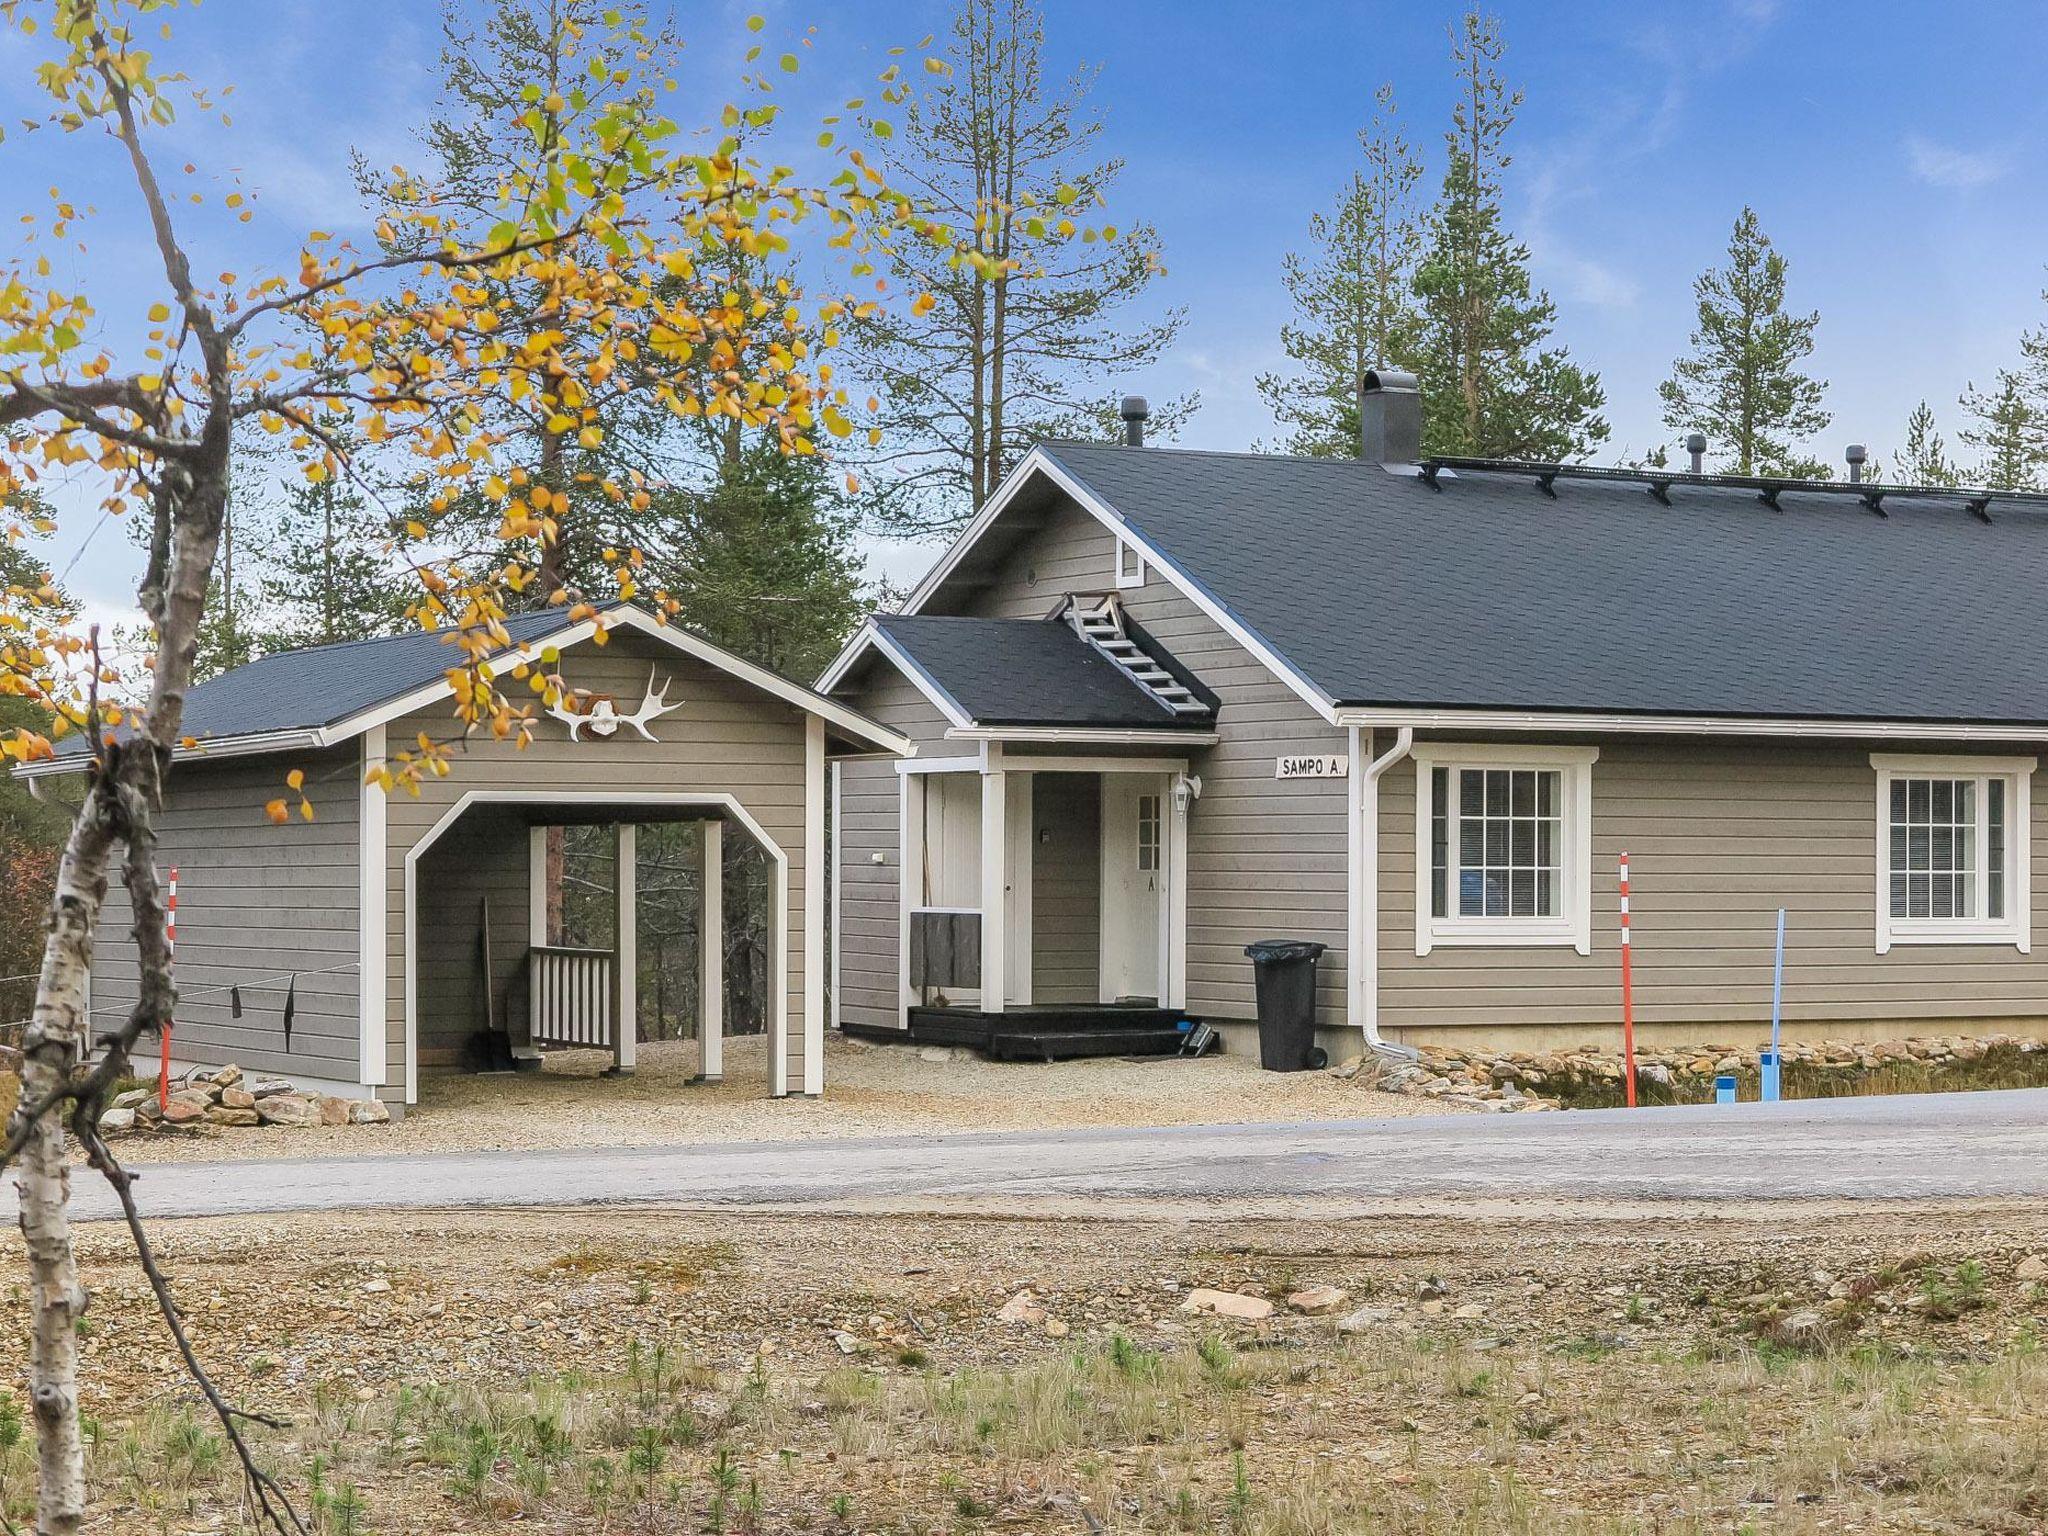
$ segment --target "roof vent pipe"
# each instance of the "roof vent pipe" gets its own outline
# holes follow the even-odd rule
[[[1146,423],[1149,417],[1149,404],[1143,396],[1131,395],[1122,399],[1120,413],[1124,426],[1124,442],[1126,446],[1140,447],[1144,445]]]
[[[1703,433],[1696,431],[1687,435],[1685,447],[1690,459],[1690,472],[1696,475],[1704,472],[1704,457],[1707,445],[1707,439]]]
[[[1413,373],[1387,368],[1373,368],[1362,376],[1359,387],[1360,452],[1364,460],[1385,465],[1415,465],[1421,460],[1423,423],[1418,381]]]
[[[1854,484],[1863,482],[1868,455],[1866,446],[1862,444],[1852,444],[1847,447],[1845,455],[1848,467],[1848,476],[1850,483]]]

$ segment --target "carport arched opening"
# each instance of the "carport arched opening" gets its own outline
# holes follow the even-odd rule
[[[422,1073],[504,1071],[633,1072],[643,1042],[656,1041],[668,1069],[679,1046],[691,1054],[691,1076],[720,1082],[727,1076],[727,1035],[761,1035],[766,1048],[735,1051],[734,1066],[761,1075],[764,1094],[787,1093],[789,857],[734,796],[683,792],[607,792],[473,791],[452,807],[408,853],[406,863],[406,1035],[410,1097]]]

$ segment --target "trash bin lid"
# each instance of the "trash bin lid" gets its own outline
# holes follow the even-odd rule
[[[1320,957],[1329,946],[1319,942],[1294,939],[1268,939],[1253,942],[1245,947],[1244,953],[1258,965],[1273,965],[1302,960],[1312,960]]]

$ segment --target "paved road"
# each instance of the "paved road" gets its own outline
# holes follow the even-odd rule
[[[1778,1105],[1218,1127],[1025,1133],[593,1150],[388,1156],[147,1166],[138,1191],[151,1216],[219,1215],[276,1211],[606,1204],[915,1206],[964,1202],[984,1206],[1106,1201],[1259,1203],[1301,1199],[1363,1203],[1421,1197],[1708,1202],[1790,1197],[1848,1200],[2048,1196],[2048,1089],[1802,1102]],[[114,1214],[98,1181],[78,1178],[76,1209],[90,1219]],[[0,1203],[12,1224],[11,1180]]]

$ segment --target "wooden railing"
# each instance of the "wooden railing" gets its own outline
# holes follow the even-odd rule
[[[531,1042],[536,1046],[609,1048],[612,1044],[613,979],[614,953],[608,950],[538,945],[529,949],[528,995]]]

